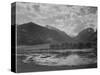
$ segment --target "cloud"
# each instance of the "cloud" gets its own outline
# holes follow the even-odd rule
[[[38,24],[43,26],[48,25],[50,25],[59,29],[65,32],[71,36],[75,36],[78,35],[79,32],[88,27],[92,27],[92,28],[96,29],[97,25],[97,7],[83,6],[66,5],[64,5],[51,4],[39,3],[27,3],[19,2],[15,5],[17,5],[16,12],[17,18],[16,22],[17,20],[17,24],[21,24],[29,22],[34,22]]]

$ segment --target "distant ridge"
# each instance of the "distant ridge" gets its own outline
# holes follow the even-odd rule
[[[92,41],[97,39],[97,31],[95,32],[92,28],[88,28],[86,29],[85,29],[79,33],[79,35],[74,38],[76,38],[81,42],[92,42]]]

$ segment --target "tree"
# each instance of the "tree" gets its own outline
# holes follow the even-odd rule
[[[80,49],[82,49],[84,46],[82,42],[79,42],[78,47]]]
[[[86,44],[87,48],[91,48],[91,46],[92,46],[90,42],[87,42]]]

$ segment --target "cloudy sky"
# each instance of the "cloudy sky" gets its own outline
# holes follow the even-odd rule
[[[19,25],[30,22],[33,22],[42,26],[46,26],[47,25],[58,28],[59,29],[65,32],[69,35],[71,36],[75,36],[78,35],[79,32],[86,28],[91,27],[95,30],[97,27],[97,8],[95,7],[87,6],[83,6],[69,5],[53,4],[37,3],[33,3],[17,2],[16,5],[16,17],[17,15],[16,20],[17,24]]]

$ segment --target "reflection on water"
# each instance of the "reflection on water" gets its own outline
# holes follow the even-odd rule
[[[25,63],[30,64],[30,62],[34,62],[36,64],[40,65],[55,66],[65,66],[63,65],[70,66],[74,66],[83,65],[92,64],[96,63],[96,58],[94,53],[68,53],[70,54],[66,53],[68,54],[64,53],[65,54],[61,53],[60,54],[54,53],[36,53],[28,55],[27,55],[25,59],[21,61],[23,61]]]

